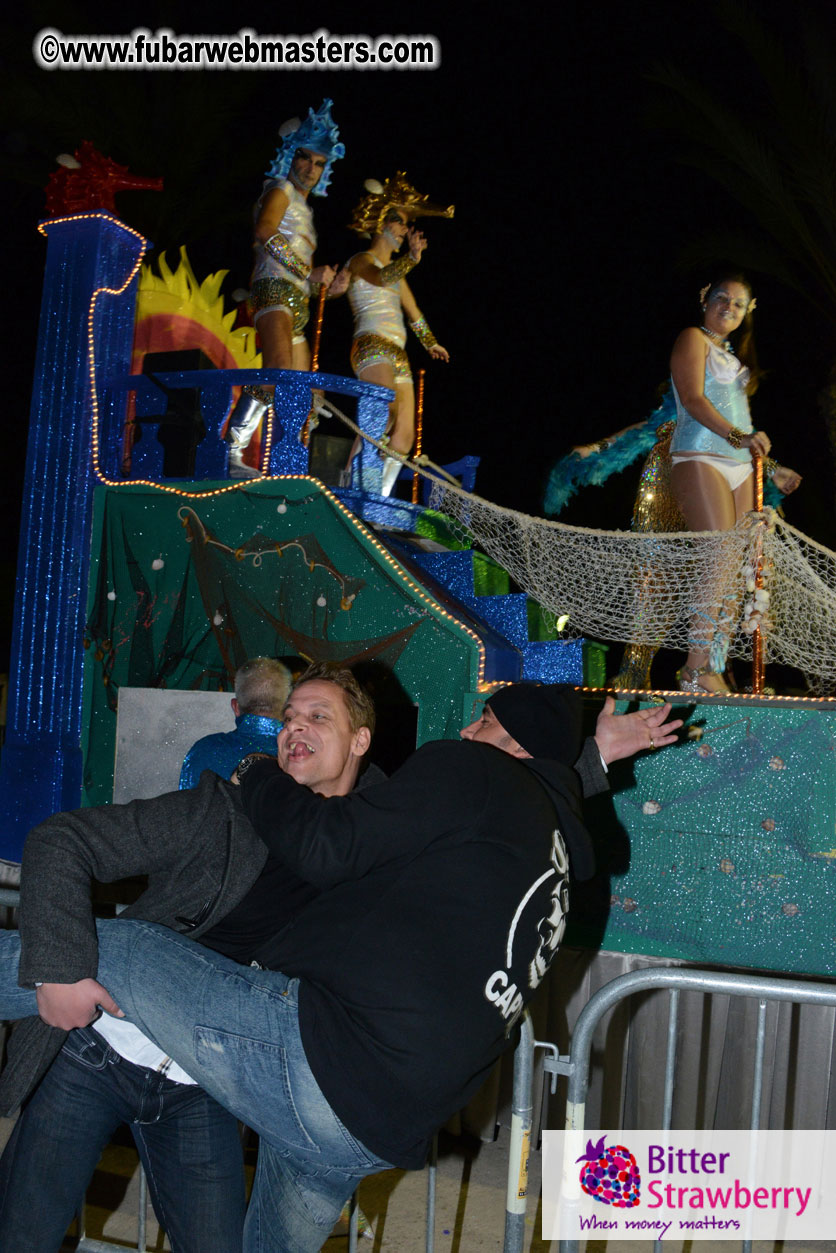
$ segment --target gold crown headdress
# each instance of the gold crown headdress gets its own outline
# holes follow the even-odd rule
[[[382,232],[386,216],[394,209],[400,209],[411,219],[426,216],[433,216],[451,219],[454,215],[454,205],[444,208],[429,201],[428,197],[419,193],[407,180],[404,172],[399,171],[381,185],[377,180],[367,180],[364,185],[367,193],[355,208],[349,229],[361,235],[373,236]]]

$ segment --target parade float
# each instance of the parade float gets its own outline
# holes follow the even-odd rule
[[[148,243],[99,198],[92,207],[58,207],[39,225],[46,261],[25,478],[6,739],[0,764],[0,856],[14,865],[30,827],[52,812],[113,799],[121,692],[141,690],[185,695],[229,689],[236,667],[253,655],[295,656],[368,668],[376,696],[406,717],[413,743],[456,734],[496,683],[528,679],[604,687],[603,650],[586,639],[672,642],[696,573],[689,567],[695,537],[585,531],[518,515],[473,494],[476,457],[463,459],[454,486],[445,472],[419,466],[415,501],[381,495],[381,450],[391,393],[378,386],[331,374],[261,369],[253,330],[238,328],[220,293],[221,275],[198,280],[183,253],[177,267],[143,265]],[[613,770],[614,799],[592,813],[603,875],[580,904],[575,940],[615,952],[813,974],[831,974],[836,936],[828,921],[836,871],[836,701],[827,693],[834,665],[834,556],[787,527],[774,527],[740,539],[739,569],[755,561],[773,577],[769,649],[821,680],[818,694],[794,699],[759,694],[729,698],[671,695],[688,709],[688,730],[679,745]],[[254,452],[262,477],[230,482],[223,429],[242,384],[276,384],[272,419]],[[310,471],[311,444],[303,439],[314,384],[362,441],[348,477],[328,485]],[[167,472],[165,430],[188,423],[189,476]],[[655,618],[647,610],[662,569],[675,592]]]

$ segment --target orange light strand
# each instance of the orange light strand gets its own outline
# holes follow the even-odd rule
[[[413,455],[416,460],[422,454],[423,446],[423,428],[424,394],[426,371],[422,366],[418,373],[418,382],[416,402],[416,425],[415,446]],[[412,490],[412,502],[417,504],[419,499],[419,476],[417,471],[413,473]]]

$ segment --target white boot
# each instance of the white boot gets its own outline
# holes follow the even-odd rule
[[[391,495],[400,472],[403,468],[403,463],[397,459],[387,456],[384,460],[382,472],[381,489],[381,495],[387,497]]]

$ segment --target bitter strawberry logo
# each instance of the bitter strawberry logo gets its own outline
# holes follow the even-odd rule
[[[634,1155],[624,1145],[612,1145],[605,1147],[606,1135],[595,1144],[588,1139],[586,1153],[576,1160],[584,1163],[580,1173],[580,1181],[583,1191],[597,1201],[618,1208],[631,1208],[638,1205],[640,1193],[640,1172]]]

